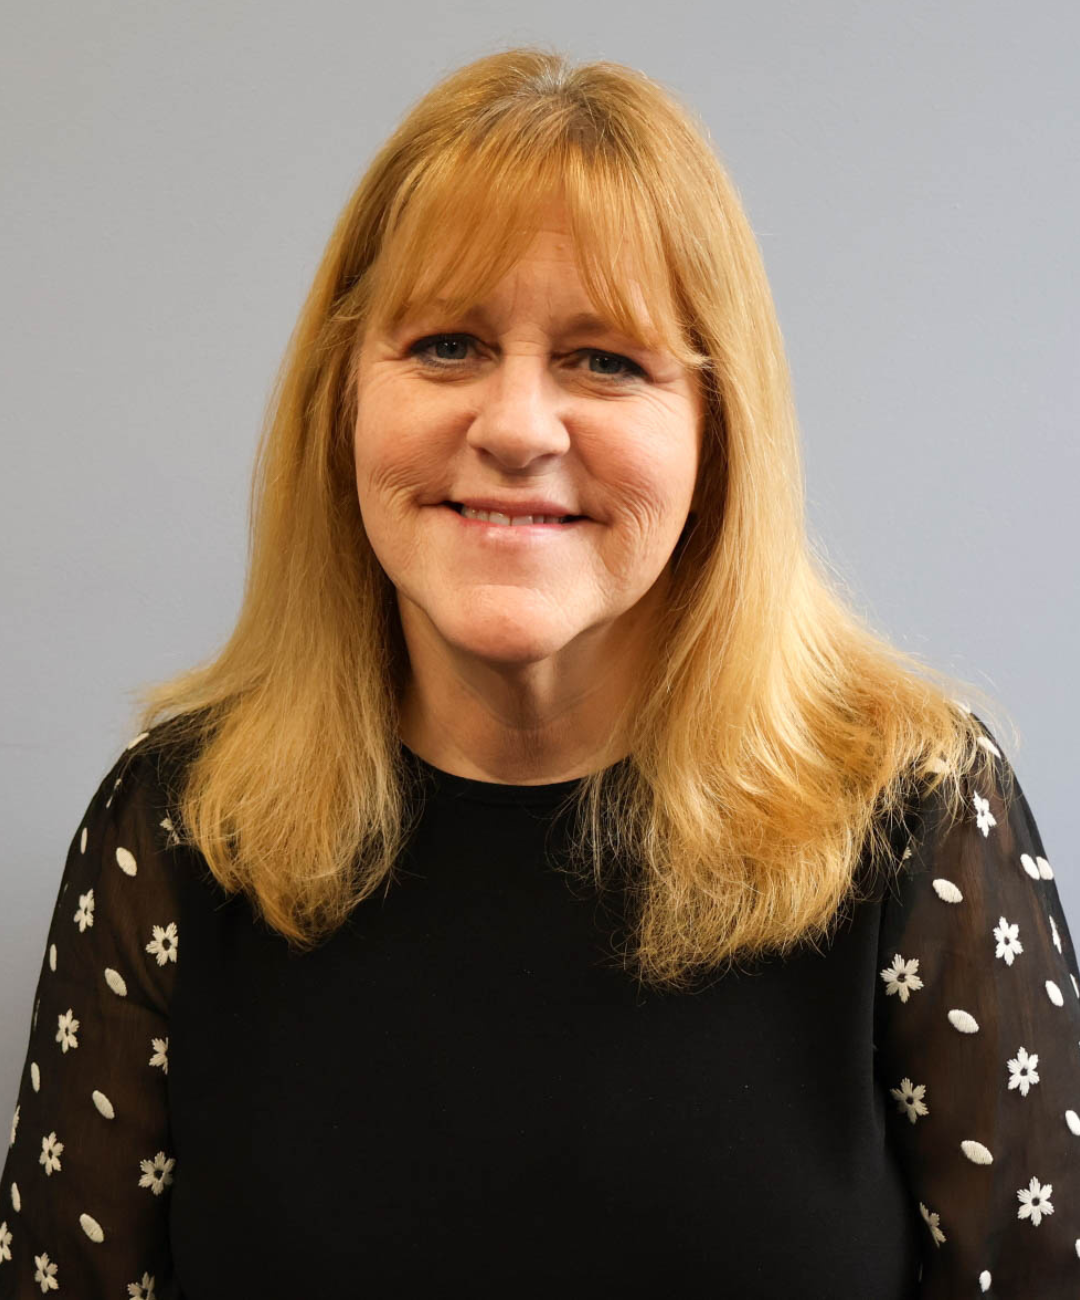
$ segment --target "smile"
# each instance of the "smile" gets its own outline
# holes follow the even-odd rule
[[[499,534],[525,537],[566,533],[587,522],[585,516],[566,516],[559,518],[551,516],[510,516],[497,512],[471,509],[452,502],[445,502],[444,508],[455,515],[468,531],[488,535]]]

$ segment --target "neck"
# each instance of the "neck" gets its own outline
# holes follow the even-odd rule
[[[507,784],[544,784],[581,777],[615,763],[629,751],[618,727],[620,713],[639,681],[651,647],[649,611],[635,606],[634,619],[588,630],[558,653],[537,662],[506,664],[459,652],[442,640],[427,618],[403,612],[402,624],[409,653],[410,669],[399,712],[400,737],[411,750],[441,770],[465,777]]]

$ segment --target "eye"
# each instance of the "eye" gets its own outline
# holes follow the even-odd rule
[[[463,357],[449,358],[436,356],[432,350],[448,345],[454,347],[463,346],[468,347],[477,342],[468,334],[441,334],[424,337],[409,346],[408,355],[417,357],[426,365],[434,369],[450,370],[455,368],[455,361],[462,361]],[[625,367],[622,373],[609,370],[590,370],[591,374],[612,380],[617,383],[625,383],[636,378],[647,378],[645,370],[635,362],[623,355],[594,348],[580,349],[580,358],[599,358],[604,365],[613,361]]]

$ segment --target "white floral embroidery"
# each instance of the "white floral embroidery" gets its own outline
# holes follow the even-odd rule
[[[897,1110],[901,1113],[906,1113],[911,1123],[915,1123],[918,1117],[928,1115],[929,1111],[923,1100],[926,1090],[926,1086],[922,1084],[915,1086],[909,1078],[905,1077],[901,1082],[900,1087],[890,1089],[890,1094],[898,1101]]]
[[[917,990],[923,988],[923,981],[916,973],[919,967],[919,959],[915,958],[905,961],[900,954],[895,954],[891,966],[882,970],[880,974],[886,985],[886,996],[898,994],[902,1002],[906,1003],[912,990]]]
[[[6,1220],[0,1222],[0,1262],[12,1260],[10,1245],[13,1239],[12,1233],[8,1230]]]
[[[180,838],[170,817],[166,816],[158,825],[167,832],[165,843],[165,848],[170,849],[180,844]]]
[[[11,1126],[9,1146],[13,1146],[16,1139],[16,1133],[20,1116],[20,1105],[17,1103],[14,1113]]]
[[[167,1056],[168,1044],[168,1037],[163,1038],[152,1038],[151,1040],[154,1052],[148,1063],[152,1066],[160,1066],[164,1074],[168,1074],[168,1060]]]
[[[178,940],[176,923],[171,921],[165,929],[159,925],[153,925],[153,939],[145,945],[145,950],[155,956],[159,966],[163,966],[169,961],[176,962]]]
[[[1016,1058],[1009,1059],[1007,1063],[1011,1075],[1008,1085],[1009,1090],[1018,1088],[1023,1096],[1027,1096],[1031,1085],[1039,1083],[1040,1077],[1036,1071],[1039,1059],[1038,1054],[1028,1054],[1022,1045],[1018,1050]]]
[[[1003,959],[1011,967],[1016,955],[1023,952],[1023,947],[1018,938],[1018,923],[1009,924],[1005,917],[1001,915],[998,926],[993,931],[997,944],[995,956]]]
[[[940,1230],[940,1217],[938,1213],[929,1211],[927,1207],[920,1201],[919,1206],[921,1214],[928,1226],[935,1242],[938,1246],[946,1240],[945,1234]]]
[[[78,1048],[77,1032],[80,1022],[73,1014],[73,1010],[70,1008],[58,1018],[58,1030],[55,1040],[61,1044],[62,1051],[66,1054],[69,1048]]]
[[[94,894],[92,888],[80,896],[79,900],[80,906],[74,915],[74,919],[78,925],[81,933],[93,926],[94,918]]]
[[[132,1300],[155,1300],[154,1285],[155,1287],[155,1277],[144,1271],[141,1282],[129,1283],[127,1287],[128,1293]]]
[[[1032,1176],[1028,1188],[1021,1188],[1016,1193],[1022,1204],[1016,1216],[1020,1219],[1029,1218],[1035,1227],[1040,1224],[1042,1215],[1050,1215],[1054,1213],[1054,1208],[1049,1199],[1053,1190],[1052,1184],[1040,1185],[1037,1178]]]
[[[139,1181],[139,1186],[148,1188],[156,1195],[160,1195],[166,1186],[173,1182],[172,1171],[176,1163],[175,1158],[166,1158],[164,1151],[159,1151],[152,1161],[145,1159],[140,1162],[140,1166],[144,1172]]]
[[[42,1151],[38,1161],[44,1166],[46,1175],[50,1175],[55,1171],[61,1170],[61,1163],[59,1157],[64,1148],[64,1143],[57,1141],[57,1136],[54,1130],[47,1136],[42,1138]]]
[[[58,1267],[56,1263],[50,1263],[48,1253],[33,1256],[37,1267],[33,1280],[38,1283],[43,1293],[50,1289],[59,1290],[59,1285],[55,1277]]]
[[[976,813],[976,819],[978,827],[986,838],[989,833],[989,829],[997,824],[996,820],[990,810],[989,801],[981,796],[976,792],[973,797]]]

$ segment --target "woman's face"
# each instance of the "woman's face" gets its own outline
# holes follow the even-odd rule
[[[669,355],[645,351],[608,328],[573,319],[593,312],[576,270],[568,235],[557,210],[523,257],[476,313],[457,320],[429,311],[385,336],[365,336],[361,352],[354,450],[359,505],[374,553],[396,588],[407,645],[415,638],[503,665],[533,663],[578,648],[606,646],[608,637],[649,616],[648,594],[664,571],[691,507],[699,461],[703,404],[696,378]],[[461,503],[498,509],[503,516],[576,516],[566,523],[487,523],[461,514]]]

